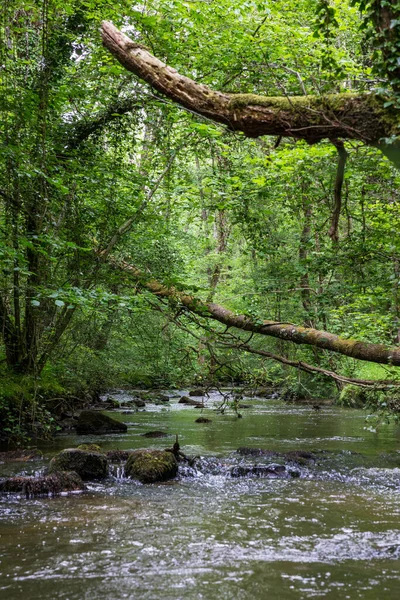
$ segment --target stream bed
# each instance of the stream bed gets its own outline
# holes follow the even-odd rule
[[[364,411],[327,406],[315,411],[311,406],[293,406],[276,399],[244,398],[241,420],[228,410],[223,415],[213,410],[222,400],[217,391],[206,398],[204,410],[178,404],[178,397],[161,404],[146,403],[145,410],[125,414],[113,411],[108,414],[128,424],[127,434],[96,436],[59,435],[55,441],[41,447],[46,459],[38,462],[0,464],[0,475],[31,474],[42,470],[56,451],[83,443],[97,443],[103,450],[171,447],[177,433],[184,454],[202,456],[204,468],[184,471],[177,479],[162,484],[144,485],[123,478],[117,468],[105,483],[89,483],[87,493],[29,500],[12,494],[0,496],[0,598],[5,600],[54,598],[69,600],[87,599],[194,600],[302,599],[306,598],[396,600],[400,597],[400,429],[394,425],[384,425],[375,433],[366,428]],[[298,478],[230,477],[231,466],[275,462],[264,456],[239,456],[235,450],[244,446],[284,453],[302,450],[315,453],[315,460],[294,465]],[[144,432],[163,430],[169,437],[146,440]],[[114,391],[113,396],[119,400],[129,400],[130,392]],[[211,419],[212,423],[195,423],[199,415]]]

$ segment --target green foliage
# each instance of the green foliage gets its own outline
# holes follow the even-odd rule
[[[338,401],[340,405],[351,408],[362,408],[369,412],[366,420],[369,430],[376,431],[379,426],[385,423],[394,422],[398,423],[400,416],[400,392],[394,387],[385,391],[379,390],[362,388],[351,385],[346,385],[341,392]]]
[[[65,394],[65,390],[55,380],[45,377],[39,381],[31,377],[18,377],[8,372],[3,372],[0,381],[0,423],[2,424],[0,432],[0,444],[21,445],[26,445],[30,442],[39,439],[50,439],[58,429],[51,411],[46,406],[46,400]]]
[[[369,403],[377,403],[382,396],[382,392],[378,392],[373,390],[370,390],[352,385],[346,385],[341,392],[338,399],[338,404],[350,408],[363,408]]]

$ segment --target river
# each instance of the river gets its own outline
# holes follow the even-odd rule
[[[111,413],[129,425],[126,435],[91,436],[61,435],[53,443],[42,446],[47,461],[0,465],[0,474],[38,472],[58,450],[85,442],[95,442],[105,450],[172,446],[176,432],[185,454],[205,456],[208,467],[163,484],[144,485],[119,477],[117,472],[104,483],[89,484],[89,492],[52,498],[25,499],[14,495],[0,497],[0,599],[59,599],[222,600],[288,600],[304,598],[398,600],[400,592],[400,430],[394,424],[381,426],[375,433],[366,428],[364,411],[329,406],[317,411],[310,406],[291,406],[276,399],[246,398],[241,420],[232,413],[218,414],[212,408],[222,400],[216,392],[207,401],[204,411],[178,404],[175,398],[166,405],[147,404],[145,411],[129,414]],[[316,460],[304,466],[292,465],[301,476],[282,479],[230,477],[230,466],[248,462],[267,464],[274,461],[265,457],[241,457],[234,452],[243,445],[283,452],[298,450],[315,452]],[[141,437],[144,432],[164,429],[171,437],[152,440]],[[194,423],[201,414],[213,420],[209,424]],[[118,392],[115,398],[129,398],[129,392]]]

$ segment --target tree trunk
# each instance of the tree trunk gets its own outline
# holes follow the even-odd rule
[[[269,97],[250,94],[232,94],[215,91],[182,75],[152,55],[142,46],[136,43],[120,31],[111,22],[102,22],[102,42],[124,67],[148,83],[159,92],[191,111],[225,125],[231,130],[242,131],[247,137],[257,137],[265,135],[284,136],[305,140],[312,144],[324,139],[356,139],[379,148],[400,167],[400,146],[386,144],[382,139],[390,137],[395,131],[397,123],[397,115],[389,108],[383,108],[383,101],[371,94],[353,94],[347,93],[323,96]]]

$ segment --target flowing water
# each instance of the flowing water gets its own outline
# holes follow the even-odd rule
[[[79,599],[202,600],[299,599],[306,598],[394,600],[400,597],[400,430],[393,425],[383,427],[375,434],[365,428],[365,412],[325,406],[318,412],[307,406],[297,407],[273,399],[246,399],[242,419],[211,411],[220,398],[212,393],[203,411],[178,404],[173,398],[167,406],[147,405],[145,411],[129,414],[112,414],[129,425],[127,434],[102,436],[59,436],[55,443],[43,448],[48,459],[58,450],[85,442],[96,442],[105,450],[113,448],[170,447],[177,432],[184,453],[206,457],[197,470],[186,469],[178,479],[164,484],[144,485],[118,477],[118,470],[104,483],[89,484],[88,493],[28,500],[14,495],[0,498],[0,599]],[[243,458],[234,452],[242,445],[284,452],[299,450],[315,452],[316,460],[304,466],[291,465],[301,475],[296,478],[231,478],[231,465],[276,462],[264,456]],[[47,462],[0,465],[0,474],[31,473],[42,469]],[[152,440],[141,437],[144,432],[163,429],[171,437]],[[194,423],[201,413],[213,420],[208,424]],[[125,398],[130,394],[122,392],[114,397]]]

